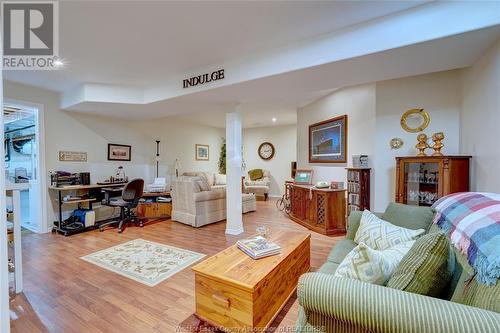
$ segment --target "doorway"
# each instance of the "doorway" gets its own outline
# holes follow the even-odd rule
[[[44,197],[45,179],[43,171],[44,167],[43,158],[43,147],[41,140],[41,118],[41,106],[25,102],[21,102],[4,100],[4,138],[5,160],[5,180],[14,183],[29,183],[29,190],[21,191],[21,226],[27,231],[38,233],[42,233],[47,231],[46,220],[46,209],[43,198]],[[9,209],[12,203],[7,202],[7,208]]]

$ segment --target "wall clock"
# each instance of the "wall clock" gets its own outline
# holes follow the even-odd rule
[[[275,149],[273,145],[269,142],[264,142],[259,146],[258,151],[259,156],[264,160],[268,160],[272,159],[275,153]]]

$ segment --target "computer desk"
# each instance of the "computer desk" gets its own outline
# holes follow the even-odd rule
[[[83,199],[63,201],[63,192],[75,191],[76,192],[87,191],[87,195],[90,195],[93,191],[98,191],[99,193],[104,192],[105,200],[109,200],[110,196],[109,197],[110,192],[117,192],[122,190],[125,184],[126,183],[119,183],[94,184],[88,185],[69,185],[60,187],[52,186],[49,187],[50,190],[57,192],[57,197],[56,201],[58,204],[58,221],[56,221],[57,225],[54,224],[52,231],[60,233],[67,236],[83,232],[89,230],[86,228],[75,230],[68,230],[60,227],[62,223],[62,209],[64,205],[75,204],[79,205],[84,204],[88,204],[88,209],[92,210],[92,204],[98,201],[98,199],[94,197],[90,197]],[[141,198],[156,198],[164,196],[170,196],[170,191],[165,191],[163,192],[144,192]],[[163,217],[166,214],[162,214],[159,216]],[[99,221],[102,223],[106,221]],[[95,226],[98,226],[97,222]]]
[[[58,221],[56,221],[57,225],[55,223],[51,231],[60,233],[66,236],[86,231],[86,228],[75,230],[69,230],[61,228],[62,220],[62,208],[64,205],[75,204],[81,205],[86,203],[88,205],[88,209],[92,210],[92,204],[98,201],[98,199],[90,195],[97,192],[101,193],[102,189],[107,188],[119,188],[124,186],[124,183],[108,183],[106,184],[76,185],[70,185],[58,187],[54,186],[49,186],[49,190],[56,192],[57,194],[56,202],[58,203]],[[90,197],[83,199],[71,200],[63,201],[63,192],[71,192],[69,191],[79,192],[86,191],[86,194]]]

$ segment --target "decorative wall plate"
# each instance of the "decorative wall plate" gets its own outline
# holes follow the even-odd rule
[[[402,139],[400,138],[394,138],[390,140],[390,145],[391,149],[398,149],[402,147],[404,143]]]

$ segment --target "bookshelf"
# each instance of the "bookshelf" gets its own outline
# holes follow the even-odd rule
[[[369,210],[370,208],[370,178],[371,168],[346,168],[347,172],[347,180],[348,202],[348,215],[353,211],[362,211],[366,209]]]

